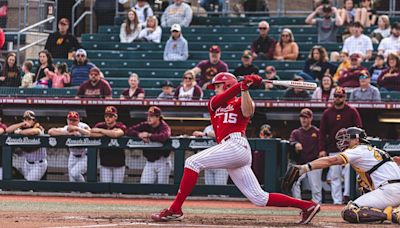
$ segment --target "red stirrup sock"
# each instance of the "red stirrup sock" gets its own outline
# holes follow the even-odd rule
[[[305,210],[314,204],[313,202],[309,201],[300,200],[283,194],[277,193],[269,193],[269,198],[266,206],[286,207],[293,207]]]
[[[188,168],[185,168],[178,192],[174,201],[170,207],[169,209],[174,212],[179,212],[181,209],[183,204],[187,197],[192,191],[197,181],[198,177],[198,173]]]

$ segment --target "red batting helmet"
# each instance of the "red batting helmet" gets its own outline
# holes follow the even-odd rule
[[[207,86],[208,89],[215,89],[214,84],[224,83],[224,90],[238,83],[237,79],[233,74],[226,72],[222,72],[220,73],[219,73],[215,76],[214,77],[211,82],[212,83]]]

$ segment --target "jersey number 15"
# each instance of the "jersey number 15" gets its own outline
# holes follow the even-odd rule
[[[224,118],[223,123],[237,123],[237,116],[239,116],[235,113],[224,113]]]

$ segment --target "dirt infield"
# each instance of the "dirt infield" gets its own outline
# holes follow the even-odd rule
[[[250,202],[236,201],[214,201],[188,200],[184,206],[185,219],[181,222],[165,223],[153,223],[149,218],[150,214],[170,205],[171,200],[159,199],[137,199],[115,198],[93,198],[71,197],[37,196],[0,195],[0,228],[7,227],[17,228],[21,227],[25,228],[42,227],[53,228],[57,227],[61,228],[106,227],[224,227],[299,227],[295,223],[299,218],[299,210],[284,208],[262,208],[254,206]],[[309,226],[314,227],[357,227],[341,221],[340,214],[341,206],[323,205],[321,211]],[[394,226],[387,223],[385,224],[370,225],[367,227],[377,227]]]

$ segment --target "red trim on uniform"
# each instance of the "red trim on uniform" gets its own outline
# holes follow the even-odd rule
[[[266,206],[286,207],[293,207],[305,210],[312,206],[314,203],[310,201],[306,201],[297,199],[294,198],[283,194],[277,193],[269,193],[269,198]]]
[[[174,201],[170,207],[169,209],[174,212],[180,212],[183,204],[186,199],[188,195],[190,195],[197,181],[198,177],[198,173],[188,168],[184,168],[184,172],[183,175],[178,192]]]

